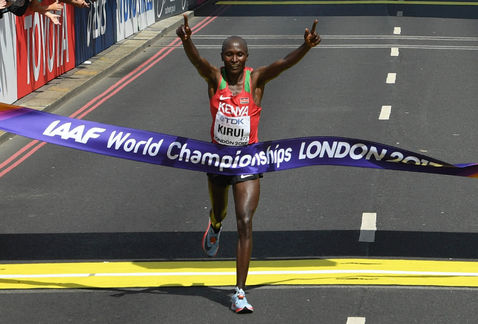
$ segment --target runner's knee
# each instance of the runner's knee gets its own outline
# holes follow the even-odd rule
[[[251,212],[241,212],[236,215],[237,220],[237,226],[238,232],[240,236],[251,236],[252,232],[252,225],[253,211],[249,211]]]

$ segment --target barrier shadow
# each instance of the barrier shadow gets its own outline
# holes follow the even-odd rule
[[[353,257],[401,258],[478,259],[478,233],[426,232],[404,231],[377,231],[374,243],[359,243],[360,231],[338,230],[298,230],[296,231],[254,231],[254,240],[253,259],[264,260],[304,258]],[[191,260],[212,260],[205,257],[201,248],[202,232],[133,232],[129,233],[63,233],[29,234],[0,234],[0,262],[8,262],[88,260],[174,261]],[[223,232],[221,239],[221,249],[216,260],[235,260],[237,232]]]
[[[211,1],[201,7],[194,10],[195,16],[208,16],[212,15],[227,16],[248,16],[252,17],[267,16],[314,16],[318,17],[331,16],[397,16],[397,12],[400,11],[404,17],[418,17],[451,18],[474,19],[478,18],[478,4],[476,0],[453,3],[454,2],[443,2],[437,5],[436,1],[425,1],[424,4],[407,4],[405,0],[399,4],[385,4],[363,3],[363,1],[357,1],[357,4],[344,3],[340,1],[335,4],[302,4],[306,1],[301,1],[297,4],[289,5],[272,4],[264,5],[253,4],[247,5],[231,5],[226,2],[217,4],[218,1]],[[463,3],[469,3],[474,5],[463,5]],[[221,9],[225,10],[223,11],[216,12]]]

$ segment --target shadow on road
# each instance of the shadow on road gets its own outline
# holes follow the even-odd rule
[[[451,1],[442,1],[440,4],[435,1],[425,1],[420,4],[408,4],[404,1],[400,4],[379,4],[356,0],[357,4],[337,1],[337,4],[316,4],[303,4],[306,2],[301,0],[299,4],[280,5],[280,1],[276,1],[277,4],[259,5],[255,4],[245,5],[231,5],[226,1],[221,2],[213,1],[195,10],[195,16],[204,16],[215,15],[215,11],[223,6],[226,10],[218,15],[223,16],[248,16],[252,17],[257,16],[313,16],[317,17],[332,16],[397,16],[398,11],[403,17],[426,17],[474,19],[478,18],[478,4],[475,0],[452,3]]]
[[[126,296],[137,294],[171,295],[174,296],[186,296],[201,297],[228,308],[231,306],[230,297],[233,292],[233,287],[227,287],[220,288],[212,287],[203,287],[196,285],[193,287],[177,287],[181,285],[177,285],[176,287],[159,287],[143,289],[114,289],[112,294],[109,296],[119,298]],[[250,292],[263,286],[248,286],[247,291]]]
[[[350,257],[434,258],[478,259],[478,233],[425,232],[403,231],[377,231],[374,243],[359,243],[360,231],[338,230],[323,231],[319,230],[298,231],[258,231],[254,233],[253,259],[263,260],[301,258]],[[103,260],[159,260],[206,260],[201,247],[202,232],[133,232],[131,233],[70,233],[34,234],[0,234],[0,262],[27,261]],[[233,232],[224,232],[221,238],[221,248],[216,260],[235,260],[235,249],[237,234]]]
[[[109,296],[114,297],[123,297],[128,295],[137,294],[157,294],[164,295],[185,296],[189,296],[202,297],[211,301],[219,304],[226,307],[230,307],[230,300],[228,295],[232,294],[232,289],[219,288],[211,287],[198,287],[197,285],[194,287],[159,287],[143,289],[137,289],[133,290],[129,289],[113,289],[114,293]],[[252,286],[249,290],[254,289]]]

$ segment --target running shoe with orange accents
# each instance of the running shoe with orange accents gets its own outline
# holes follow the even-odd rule
[[[217,233],[214,230],[210,220],[206,231],[204,234],[202,241],[202,246],[205,253],[210,257],[214,257],[217,255],[219,247],[219,242],[220,236],[222,229],[222,225]]]
[[[244,290],[237,287],[235,288],[235,292],[232,296],[231,299],[232,305],[231,303],[231,308],[234,312],[239,313],[251,313],[255,310],[254,309],[252,305],[248,303],[247,299],[246,299]]]

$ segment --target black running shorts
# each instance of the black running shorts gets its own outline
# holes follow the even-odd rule
[[[207,173],[208,178],[213,184],[220,185],[233,185],[237,183],[263,178],[263,173],[257,174],[235,175],[236,176],[223,175],[217,174]]]

